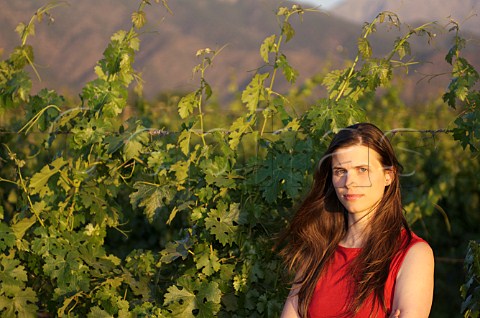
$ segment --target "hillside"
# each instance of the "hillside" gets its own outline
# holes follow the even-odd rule
[[[198,49],[208,47],[215,49],[227,45],[218,58],[210,74],[216,84],[223,86],[235,76],[241,82],[249,76],[248,72],[260,66],[259,47],[264,38],[279,30],[274,12],[280,1],[272,0],[222,1],[199,1],[179,0],[168,2],[173,14],[169,14],[158,5],[152,5],[147,12],[150,24],[142,39],[141,50],[137,58],[136,68],[143,71],[146,93],[150,96],[165,90],[191,90],[193,85],[191,70],[198,62],[194,55]],[[117,30],[129,27],[130,15],[136,8],[136,2],[124,0],[83,0],[69,2],[69,6],[59,7],[53,11],[55,22],[49,25],[45,23],[38,25],[36,35],[29,40],[36,50],[36,61],[43,79],[43,85],[62,87],[75,92],[93,77],[93,68],[108,43],[110,35]],[[323,60],[330,55],[334,59],[335,48],[343,43],[352,43],[348,46],[353,51],[358,31],[355,25],[339,21],[322,12],[306,16],[303,23],[295,23],[298,35],[286,48],[292,61],[304,76],[308,76],[320,70],[324,64]],[[0,3],[0,48],[4,48],[4,54],[8,54],[19,41],[14,29],[19,22],[28,20],[37,7],[49,1],[4,1]],[[341,28],[345,30],[339,34],[334,31]]]
[[[371,21],[379,12],[386,11],[391,11],[397,13],[401,20],[407,23],[412,23],[422,21],[436,21],[441,25],[446,25],[452,19],[458,22],[462,30],[466,30],[472,32],[480,33],[479,24],[480,26],[480,0],[464,0],[460,1],[442,0],[403,0],[399,1],[379,0],[343,0],[340,4],[332,9],[332,14],[356,23],[362,23],[366,21]]]
[[[197,87],[198,79],[192,79],[192,68],[199,62],[194,55],[198,49],[208,47],[214,49],[226,46],[217,58],[207,76],[215,91],[222,95],[228,94],[224,88],[234,79],[240,87],[246,84],[255,69],[262,65],[259,54],[259,47],[265,37],[278,32],[278,23],[274,13],[279,4],[286,5],[282,0],[244,0],[240,1],[210,0],[178,0],[169,2],[173,15],[167,12],[158,5],[153,5],[146,11],[150,23],[142,37],[141,49],[136,59],[136,68],[143,73],[146,97],[152,98],[161,92],[172,91],[189,91]],[[43,23],[37,27],[36,35],[29,40],[35,50],[37,66],[43,81],[34,83],[35,89],[46,87],[54,88],[68,94],[77,94],[80,88],[94,76],[93,71],[96,61],[100,59],[110,37],[117,29],[129,27],[130,15],[135,9],[137,2],[126,0],[84,0],[69,2],[68,6],[59,7],[53,11],[54,23]],[[361,26],[325,12],[309,13],[304,15],[302,22],[294,18],[296,37],[283,47],[292,65],[299,70],[301,81],[323,70],[327,65],[341,67],[345,60],[351,59],[356,53],[357,39],[361,32]],[[425,39],[414,41],[413,49],[414,57],[425,62],[415,68],[411,78],[405,85],[405,95],[412,101],[438,95],[438,90],[444,89],[448,76],[439,77],[430,82],[424,81],[420,85],[428,85],[427,89],[417,85],[420,74],[430,74],[448,70],[443,59],[450,44],[449,36],[442,34],[428,47]],[[20,42],[14,28],[20,21],[28,21],[37,8],[48,0],[36,1],[4,1],[0,3],[0,52],[5,56]],[[377,55],[386,53],[398,34],[394,30],[380,30],[372,40]],[[479,58],[473,51],[470,56],[478,62]]]

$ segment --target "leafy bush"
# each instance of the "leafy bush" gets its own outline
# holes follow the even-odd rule
[[[232,105],[243,105],[230,113],[222,128],[218,115],[208,119],[206,108],[215,108],[214,92],[204,76],[221,50],[201,49],[197,53],[200,63],[193,69],[199,80],[198,90],[182,95],[177,104],[178,119],[156,118],[165,124],[165,129],[149,128],[154,118],[144,110],[154,106],[138,100],[138,117],[122,118],[133,83],[142,83],[133,65],[140,44],[139,31],[146,22],[145,8],[151,1],[143,0],[132,16],[132,28],[115,32],[95,69],[96,79],[86,84],[80,95],[80,105],[70,104],[53,90],[44,89],[33,95],[27,66],[33,66],[33,49],[26,43],[36,24],[56,3],[40,9],[29,24],[20,24],[21,45],[0,65],[0,110],[9,116],[9,131],[2,135],[1,164],[0,249],[0,307],[3,316],[34,317],[38,314],[71,317],[151,316],[160,317],[277,317],[287,293],[289,275],[272,249],[276,233],[284,228],[294,207],[311,181],[312,170],[334,131],[365,119],[378,87],[388,87],[396,68],[408,66],[410,62],[402,62],[409,49],[408,41],[413,35],[431,36],[426,25],[408,31],[396,41],[390,53],[383,57],[374,57],[368,38],[379,24],[388,23],[398,27],[399,19],[393,13],[382,13],[362,30],[357,58],[345,70],[334,70],[321,78],[329,94],[301,114],[297,114],[292,105],[303,96],[279,93],[274,88],[280,73],[293,86],[298,75],[280,49],[295,35],[289,20],[308,12],[297,5],[279,8],[276,15],[282,20],[280,33],[266,37],[259,49],[264,62]],[[465,84],[452,84],[444,97],[452,106],[479,98],[471,83],[479,78],[473,70],[462,73],[459,65],[468,65],[459,56],[459,45],[447,58],[454,66],[454,79]],[[427,198],[420,201],[422,193],[410,198],[410,202],[423,202],[420,209],[414,204],[405,206],[412,222],[419,220],[441,200],[442,184],[434,184]],[[475,145],[479,136],[465,129],[477,129],[476,103],[467,103],[462,121],[454,131],[463,144]],[[475,306],[479,298],[470,298],[465,306]],[[304,85],[306,95],[316,82],[312,81]],[[22,109],[28,118],[17,115]]]

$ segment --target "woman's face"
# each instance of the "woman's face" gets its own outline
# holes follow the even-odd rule
[[[392,175],[389,170],[385,170],[381,163],[379,154],[374,150],[361,144],[337,149],[332,155],[332,181],[338,198],[349,213],[359,213],[363,214],[368,213],[374,210],[383,196],[385,189],[392,181]]]

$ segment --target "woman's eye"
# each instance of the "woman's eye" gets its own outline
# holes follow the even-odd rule
[[[364,173],[368,171],[368,169],[364,167],[360,167],[359,170],[360,172]]]
[[[345,170],[341,169],[335,169],[334,171],[334,175],[337,176],[343,176],[346,172]]]

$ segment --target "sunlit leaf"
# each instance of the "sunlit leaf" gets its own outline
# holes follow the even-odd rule
[[[178,105],[178,111],[181,118],[183,119],[187,118],[190,114],[192,114],[194,109],[195,109],[198,102],[196,98],[196,93],[194,92],[183,97],[180,101]]]
[[[278,58],[276,62],[278,66],[279,67],[280,67],[285,77],[290,83],[294,83],[299,73],[294,69],[289,64],[285,55],[281,54]]]
[[[269,73],[265,73],[263,74],[256,74],[246,88],[242,93],[242,102],[246,104],[249,114],[253,114],[256,112],[259,102],[265,100],[265,92],[264,81],[269,77]]]
[[[283,23],[282,32],[286,37],[285,42],[289,42],[294,36],[295,35],[295,31],[291,24],[288,22],[286,21]]]
[[[146,21],[146,15],[144,11],[137,11],[133,13],[132,14],[132,22],[137,29],[139,29],[143,27],[145,25]]]
[[[276,35],[271,35],[264,40],[260,48],[260,54],[263,59],[265,63],[269,63],[269,53],[273,51],[275,44],[276,39]]]
[[[33,216],[29,218],[24,218],[18,222],[12,225],[12,229],[17,239],[22,239],[25,233],[32,225],[36,223],[37,219],[36,216]]]
[[[193,280],[189,277],[183,277],[178,280],[178,287],[174,285],[168,288],[168,291],[165,295],[165,302],[170,310],[172,311],[172,316],[177,317],[200,317],[204,318],[215,317],[220,307],[221,292],[218,287],[218,283],[214,282],[200,282],[197,280]],[[198,310],[198,314],[193,313]]]
[[[134,185],[135,192],[130,193],[130,200],[131,204],[135,207],[144,207],[144,212],[148,220],[152,222],[161,209],[163,207],[171,201],[175,194],[175,190],[171,188],[168,184],[161,185],[142,182],[136,182]]]
[[[236,239],[236,234],[238,230],[238,224],[240,221],[240,210],[238,204],[233,204],[229,206],[225,204],[221,204],[215,209],[211,209],[208,214],[208,216],[205,220],[206,226],[222,245],[232,244]]]
[[[365,59],[367,59],[371,57],[372,53],[372,49],[368,39],[361,37],[363,38],[359,38],[358,43],[358,49],[361,56]]]
[[[37,194],[37,193],[41,195],[45,194],[48,189],[47,183],[50,178],[57,173],[63,166],[68,163],[61,157],[59,157],[50,164],[43,167],[40,172],[36,173],[31,179],[29,183],[29,187],[32,194]]]

